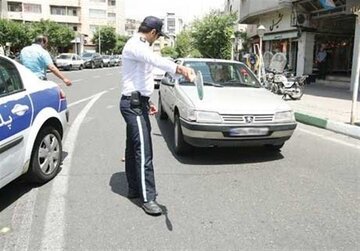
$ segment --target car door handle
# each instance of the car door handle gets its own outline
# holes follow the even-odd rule
[[[25,112],[29,110],[29,106],[25,105],[16,104],[12,110],[11,111],[12,113],[18,115],[18,116],[22,116],[26,113]]]

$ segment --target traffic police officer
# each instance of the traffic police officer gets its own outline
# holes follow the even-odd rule
[[[145,212],[151,215],[160,215],[162,212],[161,208],[156,202],[156,191],[153,167],[153,153],[151,135],[151,128],[149,117],[157,112],[156,106],[149,100],[154,89],[154,85],[152,71],[154,66],[173,74],[177,73],[182,75],[187,79],[191,81],[195,78],[195,72],[190,68],[179,65],[153,53],[151,46],[156,39],[165,35],[162,31],[163,22],[159,18],[152,16],[148,16],[143,21],[138,29],[138,33],[128,40],[124,47],[122,54],[122,79],[123,83],[122,96],[120,102],[120,111],[125,120],[127,127],[126,151],[125,156],[125,168],[128,184],[128,199],[141,198],[143,203],[142,206]]]

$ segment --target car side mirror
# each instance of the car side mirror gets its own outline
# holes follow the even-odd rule
[[[161,83],[168,86],[174,86],[175,85],[174,81],[171,81],[168,77],[164,77],[163,79],[162,77]]]

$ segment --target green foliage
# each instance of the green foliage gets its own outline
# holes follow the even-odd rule
[[[0,19],[0,45],[1,45],[5,46],[9,41],[11,44],[11,48],[12,52],[19,51],[25,46],[31,43],[31,38],[28,33],[28,26],[21,23],[16,22],[2,19]]]
[[[237,17],[233,14],[222,14],[218,11],[213,11],[200,20],[196,20],[193,24],[192,29],[191,36],[194,40],[194,45],[204,57],[227,59],[231,58],[231,36],[234,35],[234,24]]]
[[[175,49],[175,48],[167,46],[168,47],[164,47],[161,51],[162,56],[166,57],[177,58],[178,54],[176,50]]]
[[[101,53],[105,53],[108,54],[112,53],[115,47],[117,42],[115,30],[113,27],[109,26],[103,26],[105,27],[98,28],[94,34],[92,41],[96,46],[96,50],[99,50],[99,34],[100,36],[100,41]]]
[[[190,30],[185,29],[178,34],[176,38],[175,49],[178,55],[178,57],[196,57],[194,58],[202,57],[202,55],[194,46],[194,40],[190,31]]]
[[[125,45],[129,38],[130,37],[119,35],[116,38],[116,43],[115,47],[113,51],[114,54],[122,54],[122,51]]]
[[[30,34],[32,39],[41,34],[47,36],[49,40],[48,45],[48,50],[52,53],[56,54],[58,52],[58,48],[65,48],[71,46],[71,41],[75,38],[75,34],[73,30],[69,27],[49,20],[43,20],[43,19],[39,22],[29,23],[29,28]]]

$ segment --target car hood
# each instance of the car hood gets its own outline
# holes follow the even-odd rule
[[[292,110],[290,106],[283,101],[281,95],[276,95],[263,88],[235,87],[220,87],[204,86],[204,95],[202,100],[199,99],[196,88],[193,86],[180,86],[180,90],[190,101],[196,110],[211,111],[215,111],[221,114],[265,114],[272,114],[278,111],[283,111]]]

